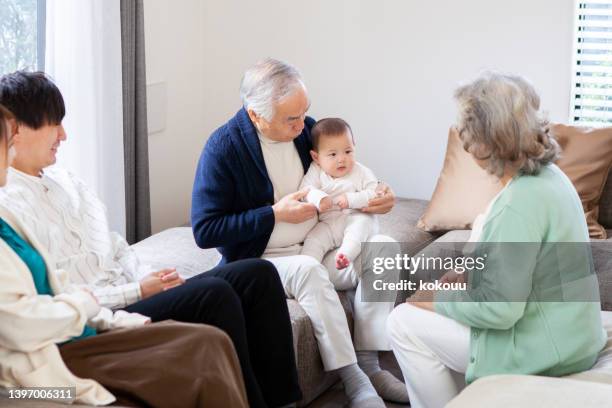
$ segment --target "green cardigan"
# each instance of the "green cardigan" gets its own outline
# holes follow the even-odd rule
[[[466,291],[438,291],[435,297],[434,310],[471,328],[470,358],[466,373],[467,383],[491,374],[534,374],[560,376],[588,369],[595,363],[599,351],[605,346],[606,336],[602,327],[597,280],[593,272],[590,252],[580,252],[579,248],[586,249],[589,241],[588,231],[580,200],[571,182],[556,165],[548,165],[535,176],[517,176],[498,197],[487,216],[476,251],[486,249],[488,256],[485,269],[480,273],[470,273],[468,280],[470,289]],[[501,245],[492,243],[518,243]]]

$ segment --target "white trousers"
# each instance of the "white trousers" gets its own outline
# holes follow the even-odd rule
[[[338,247],[338,252],[346,255],[351,262],[354,262],[361,252],[361,244],[366,241],[372,234],[376,225],[374,216],[370,214],[360,213],[353,213],[345,214],[341,212],[336,212],[321,220],[315,226],[309,233],[306,238],[302,250],[302,254],[311,256],[320,262],[329,251]]]
[[[356,362],[355,350],[390,350],[389,340],[386,331],[386,320],[394,305],[394,302],[365,302],[361,300],[361,273],[359,260],[342,270],[337,270],[335,266],[335,251],[330,252],[324,259],[322,264],[309,256],[299,254],[299,247],[294,255],[275,256],[264,253],[262,257],[273,263],[278,271],[287,296],[297,300],[310,318],[318,344],[325,370],[329,371],[343,367]],[[356,289],[353,311],[354,319],[355,344],[353,345],[345,314],[336,290],[352,290]],[[374,235],[367,241],[394,243],[384,247],[393,247],[392,251],[399,252],[399,246],[392,238],[382,235]]]
[[[461,391],[465,385],[464,376],[468,364],[470,340],[470,328],[459,323],[445,316],[407,304],[402,304],[395,308],[388,317],[388,330],[392,348],[403,374],[406,384],[412,407],[417,408],[427,407],[442,408]]]

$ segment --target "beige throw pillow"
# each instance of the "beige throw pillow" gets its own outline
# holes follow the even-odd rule
[[[502,186],[498,179],[490,175],[478,166],[470,154],[463,149],[463,144],[456,129],[452,126],[449,131],[447,148],[443,167],[433,194],[428,206],[425,212],[418,221],[417,226],[426,231],[443,231],[457,229],[470,229],[473,221],[477,215],[483,212],[492,198],[501,190]]]
[[[452,127],[449,132],[448,142],[444,165],[428,207],[417,223],[418,227],[426,231],[444,231],[456,229],[468,229],[477,215],[483,212],[490,201],[502,187],[496,179],[478,166],[469,154],[464,150],[457,131]],[[557,163],[568,176],[574,185],[581,199],[591,238],[606,239],[606,230],[597,222],[600,197],[612,165],[612,128],[587,129],[563,125],[551,125],[551,133],[556,136],[563,150],[562,157]]]
[[[578,192],[582,203],[589,231],[589,235],[593,238],[606,239],[606,229],[598,223],[599,209],[599,202],[612,165],[612,127],[595,129],[579,128],[579,127],[556,124],[551,127],[551,132],[557,139],[562,149],[562,156],[557,163],[570,179]]]

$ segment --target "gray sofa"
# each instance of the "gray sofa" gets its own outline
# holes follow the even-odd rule
[[[454,408],[466,408],[500,406],[511,407],[545,406],[556,407],[586,407],[612,406],[612,231],[612,174],[608,179],[601,202],[599,220],[608,230],[608,239],[601,242],[594,254],[595,265],[599,280],[603,315],[608,331],[609,341],[597,365],[591,371],[560,379],[531,376],[494,376],[475,381],[449,404]],[[211,269],[219,261],[219,254],[214,250],[202,250],[195,245],[190,227],[178,227],[163,231],[137,243],[134,247],[141,259],[157,268],[176,266],[181,274],[188,276]],[[338,381],[337,377],[324,372],[310,320],[295,300],[288,300],[294,339],[300,383],[305,396],[299,406],[306,406]],[[380,217],[380,230],[403,244],[404,251],[413,251],[425,248],[434,241],[463,241],[467,239],[468,231],[452,231],[445,233],[433,234],[422,231],[416,227],[417,220],[427,207],[427,201],[400,198],[391,213]],[[347,293],[340,292],[339,295],[345,309],[349,324],[352,328],[352,317],[351,304]],[[25,407],[56,407],[56,404],[30,401],[18,405]],[[0,397],[0,407],[14,406],[13,402]],[[394,357],[387,352],[382,360],[394,364]]]
[[[178,227],[163,231],[135,245],[136,250],[141,258],[157,267],[162,267],[175,265],[181,273],[187,276],[209,269],[218,262],[219,254],[214,250],[203,250],[196,247],[190,229],[186,227]],[[306,405],[338,381],[337,377],[324,373],[313,330],[308,317],[296,301],[289,299],[288,303],[294,335],[294,340],[300,381],[304,396],[300,406]],[[411,252],[424,248],[436,241],[466,241],[470,231],[452,231],[436,234],[425,232],[416,227],[417,221],[426,208],[428,201],[399,198],[394,208],[390,213],[380,217],[380,232],[390,236],[402,243],[403,249]],[[612,310],[612,175],[608,180],[601,203],[599,220],[608,230],[608,240],[602,240],[594,254],[595,265],[600,284],[602,309],[606,311]],[[351,305],[347,293],[338,292],[346,312],[350,327],[352,327],[352,314]],[[612,367],[610,373],[610,384],[612,384]]]

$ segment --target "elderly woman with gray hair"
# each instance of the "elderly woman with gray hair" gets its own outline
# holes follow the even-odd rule
[[[428,292],[419,291],[392,312],[388,320],[388,329],[394,351],[402,370],[413,407],[442,407],[458,393],[464,384],[463,373],[467,383],[491,374],[533,374],[560,376],[588,369],[593,365],[605,343],[601,320],[596,278],[592,273],[589,252],[584,250],[589,240],[587,227],[580,200],[571,182],[553,162],[559,157],[559,146],[547,130],[547,123],[539,114],[539,97],[531,85],[521,77],[486,72],[473,82],[459,88],[455,94],[459,109],[459,132],[465,148],[482,168],[499,178],[504,187],[489,205],[484,214],[476,219],[470,238],[476,249],[492,250],[482,273],[469,273],[468,290]],[[448,282],[464,281],[466,277],[449,271],[442,279]],[[565,287],[591,288],[591,297],[584,291],[564,291]]]

